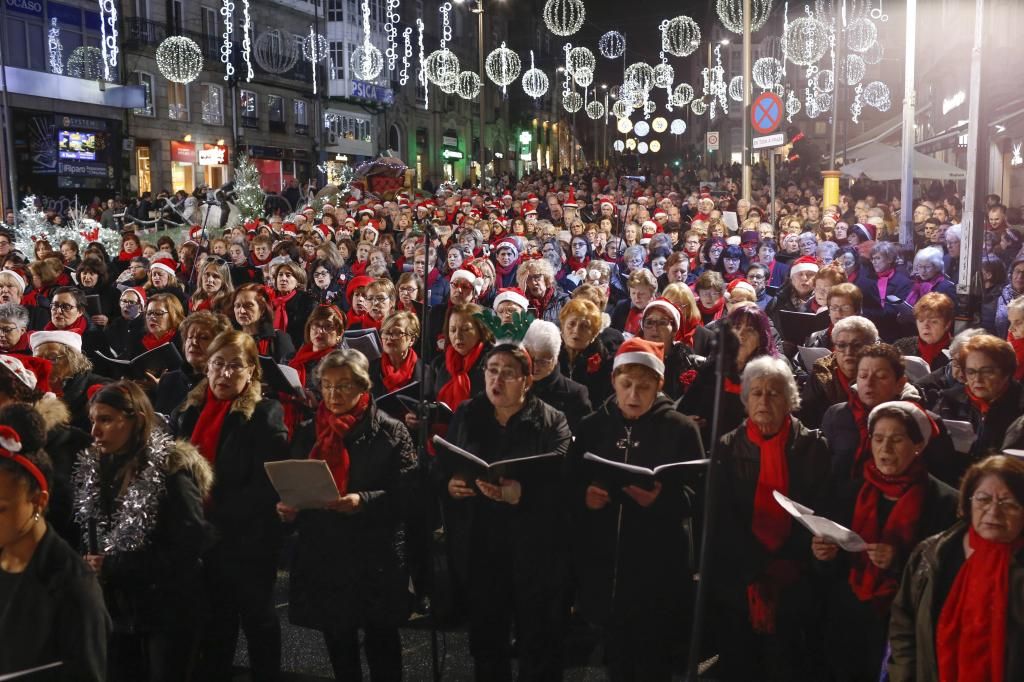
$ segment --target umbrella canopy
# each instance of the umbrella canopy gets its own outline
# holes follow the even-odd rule
[[[888,150],[881,150],[867,158],[845,166],[841,170],[844,175],[857,178],[862,175],[876,181],[899,180],[902,176],[902,147],[889,147]],[[913,176],[915,180],[927,179],[932,180],[965,180],[967,175],[965,170],[915,151],[913,155]]]

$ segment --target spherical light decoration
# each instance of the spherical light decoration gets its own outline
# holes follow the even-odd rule
[[[707,110],[708,106],[703,100],[699,99],[694,99],[690,104],[690,109],[693,114],[699,116],[704,114]]]
[[[876,108],[880,108],[886,102],[890,100],[890,92],[889,88],[884,82],[878,81],[872,81],[865,85],[862,95],[863,100],[869,105]]]
[[[679,16],[662,24],[662,50],[677,57],[686,57],[693,53],[699,45],[701,40],[701,32],[699,27],[693,19],[687,16]]]
[[[631,116],[633,109],[624,100],[619,100],[614,103],[611,108],[611,111],[613,115],[620,119],[627,119]]]
[[[790,91],[785,103],[785,107],[787,114],[791,117],[800,112],[802,106],[799,98],[796,96],[794,91]]]
[[[482,80],[478,74],[472,71],[462,71],[456,79],[456,93],[462,98],[468,100],[474,99],[480,92],[483,86]]]
[[[384,56],[378,48],[369,43],[364,43],[355,49],[350,58],[353,75],[359,80],[371,82],[375,80],[380,74],[384,66]]]
[[[656,102],[648,100],[644,103],[643,107],[645,114],[652,114],[656,111],[657,107]]]
[[[455,94],[457,89],[458,81],[458,77],[450,82],[443,85],[438,86],[441,91],[446,94]]]
[[[686,83],[681,83],[675,87],[673,92],[674,100],[673,105],[681,107],[685,106],[691,102],[694,96],[694,90],[692,86]]]
[[[438,86],[453,84],[460,72],[459,60],[455,53],[445,48],[430,53],[427,57],[424,66],[424,72],[428,80]]]
[[[583,97],[578,93],[573,91],[563,94],[563,106],[566,111],[570,113],[574,113],[580,110],[583,105]]]
[[[86,46],[80,46],[73,50],[67,61],[67,75],[88,80],[101,80],[104,74],[104,70],[102,52],[98,47]]]
[[[644,137],[648,135],[650,131],[650,127],[648,123],[644,120],[640,120],[635,124],[633,128],[633,132],[639,137]]]
[[[814,85],[815,89],[821,92],[827,93],[832,91],[834,87],[834,75],[832,70],[828,69],[824,69],[817,72],[814,77]]]
[[[624,73],[624,87],[634,86],[639,89],[645,92],[649,91],[653,87],[654,81],[654,70],[649,64],[642,62],[638,62],[627,67]]]
[[[886,99],[879,103],[879,104],[876,108],[881,112],[887,112],[890,108],[892,103],[890,99]]]
[[[638,143],[637,148],[638,153],[643,154],[647,154],[649,150],[649,145],[645,142],[642,141]]]
[[[612,30],[602,35],[598,43],[598,48],[603,57],[610,59],[615,59],[619,58],[625,53],[626,43],[624,36],[617,31]]]
[[[831,111],[833,104],[833,98],[832,94],[825,92],[821,92],[814,96],[815,107],[822,112]]]
[[[605,111],[604,105],[600,102],[595,100],[588,103],[585,109],[587,116],[591,119],[596,120],[605,115]]]
[[[651,128],[657,133],[661,133],[665,132],[668,128],[668,124],[667,120],[663,117],[659,116],[654,119],[651,123]]]
[[[517,54],[505,46],[504,41],[500,47],[492,51],[487,57],[485,63],[485,69],[488,76],[496,85],[504,87],[515,81],[521,72],[521,61]]]
[[[627,83],[623,85],[621,96],[621,101],[625,102],[630,107],[635,109],[643,106],[649,91],[642,88],[638,85],[634,83]]]
[[[537,68],[532,68],[526,71],[522,79],[522,85],[525,92],[528,96],[535,98],[541,97],[547,92],[549,85],[549,80],[546,74],[541,70]]]
[[[763,57],[756,60],[752,68],[752,77],[757,86],[765,90],[772,89],[776,84],[780,83],[784,75],[784,66],[780,60],[772,57]]]
[[[852,21],[847,27],[845,33],[847,47],[854,52],[864,52],[876,42],[878,33],[875,24],[869,19],[865,17]]]
[[[666,88],[671,87],[675,76],[673,67],[666,63],[662,63],[655,66],[653,70],[653,83],[656,88]]]
[[[172,36],[163,40],[157,48],[156,53],[156,59],[158,70],[169,81],[186,84],[195,80],[201,73],[203,66],[203,53],[198,44],[190,38],[182,36]]]
[[[819,60],[829,48],[829,29],[822,21],[809,17],[800,17],[788,24],[783,36],[782,45],[786,58],[795,64],[802,66],[810,66]]]
[[[293,68],[298,60],[299,54],[294,41],[289,34],[282,33],[279,29],[271,29],[262,33],[256,38],[253,48],[253,55],[259,67],[268,73],[275,74],[285,73]]]
[[[585,88],[592,84],[594,79],[594,73],[593,69],[585,68],[579,68],[573,75],[573,80],[580,86]]]
[[[310,35],[303,38],[301,48],[303,57],[308,61],[313,62],[318,62],[326,59],[329,54],[330,45],[326,37],[322,35]]]
[[[674,119],[671,123],[669,128],[670,132],[674,135],[681,135],[685,133],[686,129],[686,123],[681,119]]]
[[[716,11],[724,27],[733,33],[742,34],[744,29],[743,24],[743,0],[717,0]],[[751,0],[751,31],[759,30],[764,25],[770,13],[772,4],[771,0]]]
[[[864,77],[866,73],[866,65],[863,57],[857,54],[850,54],[845,58],[843,73],[846,84],[853,86],[860,82]]]
[[[661,145],[660,141],[656,140],[652,140],[649,145],[649,149],[651,153],[658,153],[661,149]]]
[[[574,47],[567,52],[566,57],[566,67],[569,71],[570,75],[574,75],[578,69],[588,69],[592,71],[596,69],[596,59],[592,51],[585,47]]]
[[[618,132],[623,134],[627,134],[632,131],[633,125],[628,117],[623,117],[618,119],[616,126]]]
[[[625,143],[621,140],[615,140],[613,143],[613,147],[614,151],[621,153],[625,148]]]
[[[743,101],[743,75],[739,75],[731,78],[728,88],[728,96],[734,101],[739,102]]]
[[[546,26],[553,34],[561,36],[570,36],[579,31],[584,22],[586,14],[584,3],[580,0],[547,0],[543,9],[543,18]]]
[[[625,144],[626,148],[630,150],[635,150],[637,146],[637,141],[633,138],[628,138]]]
[[[863,54],[863,58],[866,65],[878,65],[882,59],[884,52],[882,45],[876,40]]]

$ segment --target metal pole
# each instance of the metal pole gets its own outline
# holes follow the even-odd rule
[[[750,118],[751,66],[752,53],[751,36],[751,0],[743,0],[743,39],[742,52],[743,70],[742,74],[743,88],[742,141],[742,197],[750,202],[751,195],[750,138],[751,138],[749,116]]]
[[[830,163],[829,168],[836,171],[836,130],[838,126],[838,118],[839,96],[841,79],[839,75],[840,71],[839,65],[841,62],[841,50],[843,30],[845,28],[845,24],[835,31],[836,44],[835,48],[836,52],[836,60],[833,66],[833,92],[832,121],[830,137]],[[840,22],[845,18],[845,0],[841,11]]]
[[[477,180],[478,184],[482,182],[485,162],[485,129],[486,95],[487,89],[486,85],[480,89],[480,107],[479,124],[480,128],[479,147],[479,170]],[[478,29],[479,75],[482,81],[485,81],[484,26],[484,0],[478,0]]]
[[[974,39],[971,56],[970,83],[968,101],[969,106],[967,140],[968,155],[966,189],[961,225],[962,235],[957,291],[964,305],[962,310],[974,310],[968,303],[980,293],[980,286],[973,286],[974,276],[980,272],[986,214],[984,197],[987,192],[989,161],[988,136],[988,111],[982,96],[984,85],[983,51],[986,32],[984,6],[986,0],[976,0]]]
[[[4,135],[4,141],[10,197],[6,202],[14,212],[15,227],[19,224],[20,217],[17,190],[17,172],[13,150],[13,135],[6,77],[6,53],[7,39],[6,2],[2,6],[4,40],[0,46],[0,91],[2,115],[0,115],[0,123],[3,127]]]
[[[776,184],[775,171],[775,150],[770,148],[769,153],[770,190],[770,205],[769,207],[770,219],[773,229],[776,227],[775,203]]]
[[[915,74],[917,6],[917,0],[906,0],[906,23],[905,86],[903,111],[902,150],[901,206],[900,227],[900,242],[905,245],[912,245],[914,237],[913,226],[913,166],[915,109],[916,105]]]

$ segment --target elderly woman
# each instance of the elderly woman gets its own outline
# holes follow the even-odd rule
[[[397,295],[396,289],[392,281],[386,278],[379,278],[370,283],[366,288],[365,293],[368,305],[368,310],[364,320],[364,328],[370,326],[379,330],[384,320],[395,311]]]
[[[341,310],[332,305],[318,305],[306,319],[304,333],[304,342],[287,364],[296,370],[301,384],[306,388],[311,390],[315,388],[315,368],[327,354],[337,349],[342,340],[345,329],[345,317]]]
[[[194,312],[202,310],[207,310],[217,313],[227,314],[230,308],[230,304],[234,291],[230,270],[226,262],[218,258],[212,258],[207,260],[199,267],[198,278],[198,287],[189,300],[189,311]]]
[[[613,363],[613,396],[580,423],[570,459],[572,465],[570,509],[576,522],[573,531],[579,611],[588,621],[603,628],[610,679],[661,682],[671,679],[674,636],[688,623],[686,585],[677,576],[688,574],[688,540],[684,519],[690,515],[690,496],[681,476],[654,481],[652,486],[612,486],[609,478],[582,458],[590,452],[604,459],[648,468],[702,458],[704,453],[697,425],[674,410],[672,403],[662,392],[665,368],[659,343],[637,338],[622,343]]]
[[[1024,632],[1024,618],[1020,610],[1024,572],[1024,465],[1020,458],[998,454],[970,467],[960,487],[959,510],[962,521],[943,533],[926,538],[911,553],[892,607],[889,628],[890,657],[887,664],[891,682],[931,680],[1024,680],[1024,665],[1018,644]]]
[[[812,551],[826,577],[825,659],[837,680],[877,680],[882,667],[887,638],[889,608],[897,590],[906,559],[920,540],[948,529],[956,521],[957,491],[930,474],[923,452],[939,431],[931,416],[917,404],[903,401],[888,401],[872,406],[868,421],[870,455],[865,462],[862,475],[838,485],[823,513],[829,518],[855,531],[868,545],[864,552],[840,552],[839,547],[825,538],[812,538]]]
[[[295,348],[289,335],[284,331],[275,328],[270,296],[264,286],[258,284],[250,283],[241,286],[235,290],[232,303],[233,321],[241,330],[253,337],[257,344],[259,354],[273,358],[279,364],[287,361],[295,353]]]
[[[618,302],[611,311],[611,323],[614,328],[620,330],[626,337],[637,336],[641,333],[640,325],[644,310],[657,292],[657,280],[651,271],[643,267],[630,274],[627,280],[629,299]]]
[[[26,287],[26,283],[23,275],[13,270],[2,270],[0,273],[0,304],[14,303],[20,304]]]
[[[800,403],[792,372],[786,360],[762,356],[744,366],[740,396],[747,415],[745,422],[722,437],[716,454],[721,460],[715,482],[716,525],[711,532],[713,563],[708,573],[710,593],[709,613],[713,613],[720,655],[718,676],[724,680],[786,680],[813,679],[805,646],[815,624],[816,595],[807,587],[811,565],[810,536],[773,498],[774,490],[817,510],[828,495],[829,453],[825,439],[793,416]]]
[[[1,303],[0,308],[0,354],[32,355],[27,329],[29,322],[29,314],[28,309],[16,303]]]
[[[251,673],[254,679],[275,680],[280,673],[280,626],[273,599],[281,531],[275,507],[278,497],[265,472],[264,463],[286,458],[289,446],[281,405],[275,400],[261,397],[258,343],[249,334],[233,330],[222,333],[209,345],[206,375],[169,418],[172,430],[180,438],[188,439],[214,467],[214,485],[207,500],[208,519],[215,528],[219,543],[204,557],[207,601],[210,614],[204,633],[202,653],[197,670],[199,679],[230,679],[239,626],[244,630],[249,645]]]
[[[562,309],[559,319],[563,343],[559,359],[560,371],[564,376],[586,386],[592,405],[600,405],[611,393],[610,381],[612,357],[623,341],[622,333],[613,328],[602,328],[602,312],[592,301],[577,297],[568,302]]]
[[[557,323],[562,308],[569,301],[569,295],[559,288],[555,280],[555,273],[550,263],[545,259],[535,259],[526,261],[519,265],[517,273],[517,283],[520,290],[524,292],[531,308],[537,318]]]
[[[848,282],[843,282],[830,288],[827,295],[827,305],[830,321],[829,328],[811,333],[803,346],[815,348],[825,348],[831,351],[834,350],[832,334],[835,324],[841,320],[856,315],[861,315],[863,296],[861,290],[856,286]]]
[[[83,352],[92,359],[96,359],[98,353],[109,353],[109,348],[102,330],[95,326],[87,316],[87,308],[84,294],[79,289],[72,287],[59,287],[53,290],[50,306],[50,321],[42,328],[47,331],[69,331],[82,337],[82,344]]]
[[[592,407],[586,386],[562,375],[558,361],[562,345],[561,332],[556,324],[542,320],[533,320],[523,340],[523,345],[531,358],[533,385],[531,390],[534,395],[564,414],[570,427],[574,432],[582,419],[591,413]]]
[[[945,294],[933,291],[922,296],[914,305],[914,317],[918,335],[898,339],[894,344],[903,355],[920,357],[928,363],[932,371],[938,370],[948,364],[950,358],[946,352],[952,340],[952,331],[955,314],[955,301]]]
[[[375,398],[400,389],[413,382],[422,381],[424,368],[416,351],[416,347],[420,332],[420,321],[414,314],[406,311],[399,311],[386,318],[381,327],[382,352],[381,357],[370,362],[370,375],[372,383],[372,393]],[[401,417],[406,413],[402,410]]]
[[[145,326],[136,333],[129,336],[127,348],[126,359],[130,359],[168,343],[174,343],[180,350],[181,342],[179,334],[179,328],[184,318],[184,312],[178,299],[170,294],[158,294],[149,298],[147,302],[145,316]]]
[[[913,282],[897,265],[899,251],[897,245],[890,242],[879,241],[871,248],[870,259],[875,278],[871,291],[872,298],[876,297],[881,304],[881,310],[868,310],[866,315],[878,325],[882,339],[890,342],[898,338],[900,327],[898,319],[900,301],[904,302],[913,289]]]
[[[333,350],[316,365],[316,381],[323,398],[313,419],[297,432],[290,448],[294,459],[325,460],[340,494],[322,508],[297,509],[278,502],[277,509],[283,520],[294,523],[297,534],[290,569],[289,620],[294,624],[322,631],[336,680],[361,679],[359,630],[363,629],[365,654],[373,679],[397,680],[402,676],[401,645],[398,627],[406,621],[408,609],[408,578],[405,566],[404,537],[401,511],[416,463],[414,444],[405,426],[376,408],[370,396],[371,383],[366,357],[356,350]]]
[[[231,329],[230,321],[224,315],[203,310],[191,314],[180,323],[179,331],[184,358],[180,368],[167,370],[159,379],[153,402],[154,409],[161,414],[169,414],[185,400],[188,394],[205,375],[208,356],[208,349],[212,341],[220,334]]]
[[[860,349],[879,342],[878,330],[871,321],[863,317],[854,315],[841,320],[832,327],[833,352],[815,362],[802,392],[803,407],[800,413],[801,421],[813,427],[820,426],[823,415],[829,406],[849,400],[857,369],[857,359]]]
[[[107,264],[96,257],[89,256],[81,260],[76,270],[76,274],[79,287],[87,298],[94,297],[95,304],[89,307],[99,311],[91,315],[92,322],[102,328],[107,326],[111,320],[117,317],[119,292],[117,288],[111,284]]]
[[[641,324],[641,337],[647,340],[662,344],[664,356],[665,372],[663,392],[673,400],[679,399],[686,391],[697,376],[697,371],[703,363],[703,358],[694,354],[692,348],[684,342],[679,341],[678,333],[682,323],[682,311],[668,298],[658,298],[647,304],[643,312]]]
[[[959,364],[964,377],[964,383],[943,391],[935,411],[943,418],[971,422],[977,437],[968,453],[971,461],[977,461],[991,453],[1000,451],[1010,425],[1022,414],[1022,386],[1013,378],[1016,368],[1016,356],[1012,346],[1006,341],[984,333],[971,338],[962,346],[958,355]]]
[[[943,273],[944,253],[940,247],[931,246],[922,249],[915,254],[914,261],[915,281],[911,290],[906,299],[907,304],[913,306],[924,296],[931,292],[946,295],[955,305],[957,298],[956,285]]]
[[[814,274],[812,296],[807,300],[802,309],[805,312],[818,313],[827,309],[829,293],[833,287],[846,282],[845,273],[838,267],[825,266]]]
[[[306,283],[306,274],[304,269],[296,263],[289,261],[275,266],[270,275],[276,292],[271,303],[273,311],[273,329],[286,332],[296,348],[302,344],[306,321],[315,306],[315,300],[305,291]]]
[[[995,325],[995,335],[1005,339],[1009,329],[1008,308],[1010,302],[1024,293],[1024,258],[1017,258],[1010,266],[1009,282],[1004,287],[996,302]]]
[[[93,366],[89,359],[82,353],[82,338],[76,334],[66,331],[40,331],[32,334],[30,341],[33,355],[48,360],[52,366],[49,378],[49,383],[52,391],[63,400],[71,414],[71,425],[86,431],[90,430],[87,390],[94,385],[107,383],[111,380],[92,373]]]
[[[204,519],[203,501],[209,493],[214,480],[211,465],[191,444],[171,439],[160,428],[149,400],[137,384],[127,381],[105,385],[89,401],[93,445],[79,454],[74,476],[76,516],[87,563],[98,574],[114,627],[108,662],[108,680],[189,680],[192,659],[198,645],[203,597],[201,556],[212,540],[212,531]]]

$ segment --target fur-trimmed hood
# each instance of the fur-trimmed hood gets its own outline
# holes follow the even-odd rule
[[[194,446],[183,440],[174,440],[167,445],[168,453],[165,466],[167,474],[171,475],[180,471],[187,471],[191,476],[197,485],[200,495],[205,498],[210,494],[214,481],[214,472],[211,465]]]
[[[46,433],[59,426],[65,426],[70,424],[71,418],[70,411],[64,402],[51,393],[47,393],[38,401],[34,405],[35,409],[43,419]]]
[[[233,402],[230,411],[241,413],[247,420],[251,418],[261,397],[261,387],[259,382],[251,381],[249,385]],[[202,408],[205,403],[208,380],[204,378],[189,392],[183,406],[186,410],[193,407]]]

